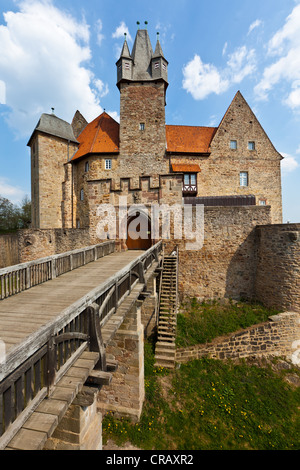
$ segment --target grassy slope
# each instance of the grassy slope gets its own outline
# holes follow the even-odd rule
[[[171,450],[255,449],[259,450],[300,449],[300,422],[299,418],[300,400],[300,387],[293,386],[283,379],[288,375],[300,383],[300,370],[279,359],[260,365],[245,361],[237,363],[205,359],[190,362],[173,371],[154,367],[154,352],[152,343],[148,342],[145,345],[145,380],[146,398],[140,422],[135,424],[125,419],[117,420],[110,416],[106,416],[103,421],[103,440],[112,439],[119,444],[129,441],[134,445],[142,449]],[[231,308],[232,316],[236,317],[238,308],[239,316],[246,327],[254,313],[256,324],[271,314],[259,306],[242,306]],[[217,322],[207,322],[205,338],[212,336],[212,329],[217,334],[224,334],[230,325],[236,325],[236,320],[220,320],[218,327],[214,326]],[[185,344],[195,341],[194,335],[195,323],[191,321],[191,328],[185,328],[181,334]],[[228,310],[215,304],[214,308],[215,316],[220,310],[220,319],[226,310],[228,316]],[[199,304],[194,304],[194,308],[187,310],[187,318],[194,311],[199,308]],[[248,315],[240,314],[241,310],[250,309]],[[210,303],[208,317],[213,317]],[[192,331],[192,339],[187,331]]]

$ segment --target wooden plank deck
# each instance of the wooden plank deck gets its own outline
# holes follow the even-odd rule
[[[0,301],[0,340],[4,342],[6,350],[6,354],[12,349],[23,342],[29,336],[45,324],[59,316],[62,311],[86,295],[91,291],[106,281],[141,255],[144,251],[133,250],[119,253],[113,253],[88,264],[75,270],[62,275],[55,279],[51,280],[8,298]]]

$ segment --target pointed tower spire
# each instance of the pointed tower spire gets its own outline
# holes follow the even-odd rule
[[[120,58],[130,58],[131,60],[131,57],[127,41],[127,33],[124,33],[124,42],[122,50],[120,56]]]
[[[127,35],[125,32],[124,37],[124,42],[120,57],[116,64],[117,66],[117,85],[122,79],[131,80],[132,78],[133,61],[132,59],[127,42]]]
[[[153,58],[162,57],[164,57],[163,53],[159,39],[159,32],[157,32],[157,39],[156,46],[153,56]]]
[[[157,38],[156,47],[151,61],[152,63],[152,77],[155,79],[163,79],[167,84],[168,82],[168,76],[167,72],[168,66],[168,62],[165,58],[163,53],[159,39],[159,33],[157,33]]]

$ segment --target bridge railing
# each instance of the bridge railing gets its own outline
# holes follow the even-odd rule
[[[0,269],[0,300],[4,299],[18,293],[47,281],[55,278],[67,272],[82,266],[99,258],[115,251],[115,241],[111,240],[103,243],[86,247],[55,255]]]
[[[101,328],[116,311],[124,298],[129,295],[134,287],[138,282],[145,283],[145,275],[155,261],[158,261],[162,250],[162,242],[158,242],[148,250],[88,294],[64,310],[55,321],[50,322],[32,334],[22,343],[10,351],[2,362],[0,357],[0,450],[3,449],[21,427],[28,417],[48,394],[85,349],[99,353],[98,369],[106,370],[105,351],[101,335]]]

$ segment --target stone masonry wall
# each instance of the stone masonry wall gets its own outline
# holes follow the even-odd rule
[[[77,145],[66,141],[57,137],[46,135],[39,133],[32,145],[31,155],[32,163],[32,212],[34,216],[32,226],[36,228],[61,228],[63,225],[62,217],[63,183],[65,180],[65,170],[64,165],[77,149]]]
[[[255,296],[267,306],[272,307],[300,312],[300,224],[285,224],[281,225],[269,225],[257,227],[257,266],[255,282]]]
[[[127,314],[121,326],[114,337],[106,347],[107,358],[111,358],[118,362],[118,368],[113,374],[113,378],[110,385],[104,385],[98,394],[98,409],[103,415],[108,412],[112,412],[118,416],[124,416],[129,417],[133,420],[139,420],[141,414],[144,398],[144,329],[141,320],[141,312],[140,307],[134,306],[131,311]]]
[[[169,169],[169,164],[168,160],[165,156],[166,144],[165,119],[165,83],[159,82],[149,84],[146,82],[132,83],[128,84],[122,83],[120,89],[120,170],[120,177],[130,177],[146,175],[156,175],[168,173]],[[140,130],[139,126],[143,123],[145,126],[144,130]]]
[[[186,240],[178,241],[179,251],[179,293],[182,298],[195,296],[200,299],[227,298],[239,299],[244,298],[252,298],[254,294],[254,286],[256,266],[256,241],[255,226],[261,224],[266,224],[270,222],[270,207],[248,206],[246,207],[206,207],[204,213],[204,243],[201,249],[194,251],[185,249]],[[167,242],[167,252],[171,252],[172,248],[176,242]]]
[[[18,238],[17,234],[6,234],[0,235],[0,268],[1,268],[17,264],[19,259],[18,252]]]
[[[73,250],[88,246],[91,244],[88,229],[46,229],[42,230],[34,229],[27,229],[18,231],[19,264],[21,263]]]
[[[210,343],[197,345],[186,348],[178,348],[176,351],[176,362],[182,363],[194,359],[198,359],[206,356],[217,359],[226,359],[243,358],[253,356],[262,356],[267,355],[284,356],[296,364],[300,364],[300,314],[293,312],[286,312],[270,317],[270,321],[240,331],[224,337],[220,337]]]

